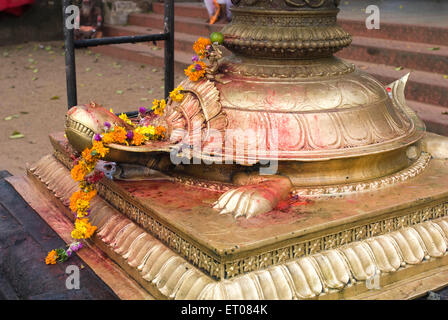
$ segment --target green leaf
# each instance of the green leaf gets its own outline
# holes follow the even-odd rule
[[[404,67],[400,66],[395,68],[396,71],[400,71],[404,69]]]
[[[19,116],[18,114],[15,114],[8,116],[3,119],[7,121],[14,119],[14,118],[18,118]]]
[[[28,61],[29,63],[33,63],[34,61],[34,59],[33,58],[29,58]]]
[[[158,70],[159,69],[156,68],[152,69],[152,72],[157,72]]]
[[[148,101],[148,98],[140,98],[140,101]]]
[[[38,68],[34,68],[36,69],[33,69],[33,73],[37,73],[39,71]]]
[[[153,89],[151,89],[147,91],[150,95],[151,94],[153,93]]]
[[[8,57],[9,56],[9,52],[5,51],[4,50],[3,55],[4,57]]]
[[[59,248],[60,249],[55,249],[56,252],[58,256],[57,261],[60,262],[65,262],[69,258],[67,253],[65,249]]]
[[[51,50],[51,46],[46,46],[45,49],[46,51],[50,51]]]
[[[32,81],[34,81],[38,79],[38,77],[34,76],[33,78],[32,76]]]
[[[88,67],[84,70],[87,72],[91,71],[91,69],[92,68]]]
[[[96,75],[100,77],[104,76],[103,75],[102,73],[97,73]]]
[[[20,111],[20,114],[24,114],[25,115],[30,113],[26,111],[25,111]]]
[[[58,96],[54,96],[49,99],[51,100],[58,100],[61,98]]]
[[[17,139],[24,138],[24,135],[18,131],[13,131],[13,133],[8,137],[11,139]]]
[[[120,95],[124,93],[123,92],[122,90],[117,90],[116,93]]]
[[[427,49],[430,50],[435,51],[440,50],[440,47],[432,47]]]

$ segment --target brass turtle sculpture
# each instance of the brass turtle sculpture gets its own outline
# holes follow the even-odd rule
[[[167,132],[165,141],[153,141],[141,146],[109,144],[110,151],[106,160],[118,163],[120,169],[116,177],[130,177],[130,171],[134,175],[151,175],[156,170],[170,176],[219,189],[221,185],[230,188],[218,198],[213,207],[221,213],[250,217],[269,212],[290,195],[321,196],[363,191],[369,185],[386,186],[399,181],[386,178],[412,167],[425,153],[424,144],[425,125],[406,104],[403,94],[408,75],[385,87],[370,75],[355,68],[353,64],[334,57],[333,53],[350,44],[351,36],[336,24],[338,1],[323,0],[317,5],[292,6],[286,2],[275,0],[265,4],[270,10],[261,10],[244,1],[235,4],[233,21],[223,29],[225,47],[233,51],[233,55],[220,59],[218,50],[214,51],[212,64],[207,66],[206,77],[195,82],[186,79],[182,83],[184,98],[180,103],[169,99],[163,116],[155,118],[152,123],[166,127]],[[104,121],[127,127],[121,119],[96,104],[72,107],[67,114],[65,131],[69,142],[78,152],[90,146],[95,133],[102,133]],[[249,20],[252,14],[257,20]]]

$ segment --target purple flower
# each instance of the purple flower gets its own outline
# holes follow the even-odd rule
[[[126,136],[128,140],[132,140],[134,135],[133,131],[127,131],[127,132]]]
[[[192,62],[198,62],[199,60],[198,56],[196,55],[195,54],[192,58]]]
[[[107,121],[105,123],[104,121],[105,131],[106,131],[110,129],[111,128],[111,124]]]
[[[75,252],[82,248],[82,243],[80,242],[75,242],[71,244],[70,245],[70,246],[68,250],[66,251],[70,250],[74,252]]]
[[[72,253],[72,250],[71,249],[67,249],[66,252],[67,256],[70,257]]]
[[[102,139],[101,135],[99,134],[95,134],[94,139],[96,141],[101,141]]]
[[[146,108],[145,107],[141,107],[139,108],[139,112],[141,115],[145,115],[146,113]]]
[[[200,64],[196,64],[195,66],[195,70],[198,71],[202,70],[202,66]]]

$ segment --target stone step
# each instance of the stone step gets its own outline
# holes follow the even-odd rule
[[[438,46],[439,50],[429,50],[433,47],[429,44],[413,43],[402,41],[378,39],[355,36],[351,45],[336,54],[341,58],[389,65],[397,67],[401,66],[407,68],[437,73],[448,74],[448,46]],[[119,26],[105,25],[104,32],[106,36],[140,35],[154,33],[162,33],[164,30],[151,27],[136,26],[138,25]],[[192,46],[198,36],[186,33],[175,31],[175,50],[183,51],[187,53],[192,53]],[[158,42],[158,46],[163,47],[163,42]]]
[[[401,19],[402,23],[395,23],[391,21],[386,21],[381,18],[380,29],[366,29],[364,16],[356,14],[341,7],[341,11],[338,17],[338,23],[348,32],[355,36],[361,36],[365,37],[386,39],[393,40],[408,41],[416,43],[441,44],[448,44],[448,25],[445,27],[422,25],[407,23]],[[175,14],[176,20],[183,17],[196,18],[200,21],[205,21],[208,17],[207,12],[202,2],[194,2],[190,3],[175,3]],[[163,3],[153,3],[153,12],[157,14],[163,15],[164,11]],[[358,17],[356,19],[350,18],[354,16]]]
[[[202,1],[198,2],[175,3],[175,18],[180,17],[189,17],[198,18],[205,21],[209,18],[208,14]],[[160,14],[164,14],[164,2],[154,2],[152,5],[152,9],[154,13]]]
[[[150,46],[150,45],[142,43],[136,44],[120,44],[100,46],[90,48],[93,52],[102,54],[114,57],[114,58],[132,61],[144,64],[147,64],[159,67],[164,67],[164,51],[159,47]],[[181,51],[174,51],[175,63],[175,72],[182,72],[191,62],[191,58],[192,54],[187,54]]]
[[[435,45],[444,44],[448,44],[448,26],[445,28],[440,27],[409,24],[385,22],[381,22],[380,29],[367,29],[364,20],[355,20],[343,18],[344,19],[338,19],[338,24],[353,36],[359,36],[392,40],[408,41],[415,43],[426,43]]]
[[[351,45],[335,55],[342,58],[400,67],[400,66],[411,69],[444,74],[448,74],[448,46],[435,46],[430,44],[409,42],[405,41],[391,40],[358,36],[353,36],[353,40]]]
[[[158,29],[146,27],[131,25],[126,26],[122,26],[104,25],[104,34],[111,37],[116,36],[129,36],[149,34],[156,34],[163,33],[163,29]],[[194,35],[187,34],[178,32],[175,32],[175,50],[184,52],[188,53],[192,56],[194,52],[192,47],[194,43],[198,37]],[[164,48],[164,41],[157,41],[157,47]],[[152,46],[152,43],[148,43],[148,45]]]
[[[203,19],[191,17],[175,16],[175,34],[176,32],[199,36],[207,37],[211,33],[215,31],[221,31],[225,24],[219,23],[214,24],[210,25]],[[149,13],[140,13],[136,14],[130,14],[128,17],[128,25],[132,25],[145,27],[159,29],[163,29],[164,22],[164,18],[163,14]]]
[[[396,70],[394,66],[390,66],[381,64],[371,63],[363,61],[348,60],[356,65],[360,69],[371,74],[377,79],[386,84],[390,83],[400,78],[410,72],[410,76],[405,91],[406,99],[428,104],[448,108],[448,79],[444,79],[444,75],[405,68],[401,70]]]
[[[414,101],[407,101],[408,106],[414,110],[417,114],[425,123],[427,131],[433,132],[441,135],[448,136],[448,109],[443,107],[432,105]]]

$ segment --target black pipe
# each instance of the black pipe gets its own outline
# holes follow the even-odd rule
[[[165,53],[164,51],[165,74],[165,97],[168,98],[169,94],[174,88],[174,0],[165,0],[164,11],[164,33],[168,35],[164,45]]]
[[[64,39],[65,55],[66,77],[67,96],[68,110],[73,106],[77,105],[76,77],[75,59],[74,44],[74,28],[67,28],[67,19],[70,15],[66,12],[66,8],[71,5],[72,0],[63,0],[63,4],[62,8],[63,12],[63,27]]]
[[[129,43],[145,42],[166,40],[169,35],[164,33],[159,34],[142,35],[130,36],[109,37],[89,39],[78,40],[74,42],[76,48],[81,48],[95,46],[114,44]]]

